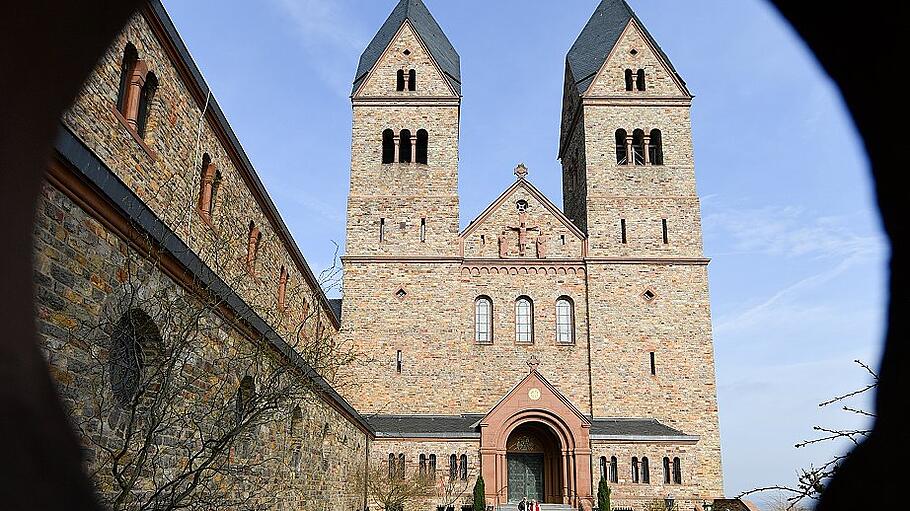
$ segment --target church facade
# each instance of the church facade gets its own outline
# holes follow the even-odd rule
[[[369,458],[388,461],[390,473],[435,473],[454,481],[484,476],[487,504],[500,505],[526,497],[549,503],[591,508],[600,478],[609,481],[615,505],[638,506],[668,497],[694,505],[723,494],[706,258],[703,254],[699,200],[696,193],[690,119],[692,95],[664,52],[624,0],[602,0],[567,55],[559,152],[563,173],[563,204],[560,208],[535,188],[524,165],[515,168],[515,181],[463,230],[459,230],[458,167],[461,91],[459,55],[421,0],[401,0],[361,56],[352,91],[353,117],[352,158],[348,204],[341,337],[366,355],[367,368],[347,398],[375,429]]]

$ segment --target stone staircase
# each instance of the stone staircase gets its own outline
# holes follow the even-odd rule
[[[573,506],[565,504],[540,504],[540,511],[577,511]],[[511,504],[501,505],[496,507],[494,511],[518,511],[518,507],[517,503],[509,503]]]

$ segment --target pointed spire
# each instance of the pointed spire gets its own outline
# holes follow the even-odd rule
[[[352,94],[356,91],[366,76],[373,68],[404,22],[409,21],[412,27],[442,71],[446,79],[457,94],[461,95],[460,58],[457,52],[422,0],[400,0],[362,54],[354,80]]]
[[[669,59],[625,0],[602,0],[567,54],[567,62],[579,94],[584,94],[605,62],[607,57],[614,47],[628,24],[633,20],[638,25],[650,44],[654,47],[673,73],[679,76]]]

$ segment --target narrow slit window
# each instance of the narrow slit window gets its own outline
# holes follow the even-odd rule
[[[656,375],[656,361],[655,352],[651,352],[649,353],[650,363],[650,369],[651,375]]]
[[[486,240],[485,235],[480,235],[480,239],[481,245],[485,245],[486,244]]]
[[[668,244],[668,224],[667,219],[662,219],[662,232],[663,242],[664,244]]]
[[[408,90],[411,91],[416,91],[416,70],[412,69],[410,69],[408,73]]]
[[[421,218],[421,222],[420,226],[419,237],[421,242],[426,242],[426,218]]]
[[[404,70],[400,69],[397,71],[396,90],[399,91],[405,91],[405,77]]]
[[[397,350],[396,359],[396,371],[399,373],[403,372],[402,371],[403,359],[402,352],[401,350]]]
[[[380,243],[384,242],[385,240],[385,218],[380,218],[379,229],[379,239]]]
[[[624,244],[628,243],[627,242],[627,238],[626,221],[625,219],[620,219],[621,237],[621,242]]]
[[[639,91],[646,91],[645,74],[645,69],[638,69],[636,75],[636,89]]]
[[[625,72],[625,85],[626,91],[632,91],[633,89],[633,71],[630,69],[626,69]]]

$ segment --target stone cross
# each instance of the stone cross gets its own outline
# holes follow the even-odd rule
[[[510,230],[517,231],[519,236],[519,256],[525,256],[526,250],[528,244],[527,239],[527,233],[530,231],[540,232],[540,228],[536,226],[527,226],[527,216],[526,212],[519,212],[519,225],[514,227],[510,226],[508,227]]]

